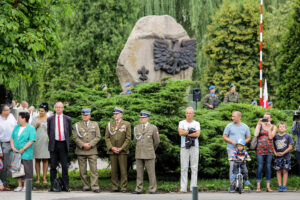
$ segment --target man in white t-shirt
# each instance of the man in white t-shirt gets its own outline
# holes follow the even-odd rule
[[[185,114],[186,116],[186,120],[183,120],[179,122],[178,132],[181,137],[181,147],[180,154],[181,170],[180,189],[180,193],[184,193],[187,192],[188,174],[189,163],[191,163],[191,176],[190,191],[191,189],[191,192],[193,187],[197,187],[198,166],[199,154],[199,142],[198,138],[200,135],[200,123],[196,121],[193,120],[194,115],[194,111],[192,107],[188,107]]]

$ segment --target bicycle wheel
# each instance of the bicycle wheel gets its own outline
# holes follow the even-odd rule
[[[238,186],[239,194],[241,194],[243,189],[243,185],[242,180],[243,182],[242,177],[243,176],[239,176],[238,179]]]

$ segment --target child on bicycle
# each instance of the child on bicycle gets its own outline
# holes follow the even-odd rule
[[[243,139],[239,139],[236,143],[237,144],[237,148],[236,149],[229,160],[239,161],[243,163],[240,163],[241,172],[245,181],[246,186],[248,186],[244,188],[247,189],[247,187],[251,185],[248,179],[248,172],[245,160],[248,161],[252,160],[251,159],[249,155],[245,149],[244,150],[245,145],[245,141]],[[239,163],[235,162],[234,163],[233,168],[232,175],[230,179],[231,181],[230,192],[235,192],[235,178],[238,173],[238,169]]]

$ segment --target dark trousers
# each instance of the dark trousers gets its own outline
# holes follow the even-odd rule
[[[233,166],[233,174],[237,175],[238,174],[238,170],[239,164],[241,169],[241,173],[243,176],[244,180],[248,180],[248,172],[247,168],[246,163],[240,163],[242,164],[236,163],[234,163]]]
[[[298,165],[299,169],[298,174],[300,177],[300,151],[295,151],[296,153],[296,158]]]
[[[50,153],[50,163],[51,161],[50,170],[50,176],[51,186],[53,186],[54,181],[57,176],[57,168],[58,162],[60,162],[62,167],[62,179],[65,187],[69,187],[68,167],[68,156],[67,145],[65,141],[55,141],[55,150],[51,152]]]

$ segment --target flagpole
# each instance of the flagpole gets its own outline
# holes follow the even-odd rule
[[[263,0],[260,0],[260,11],[261,9],[260,18],[260,106],[263,107],[262,88],[262,84],[263,86],[262,79],[262,56],[263,40]]]

